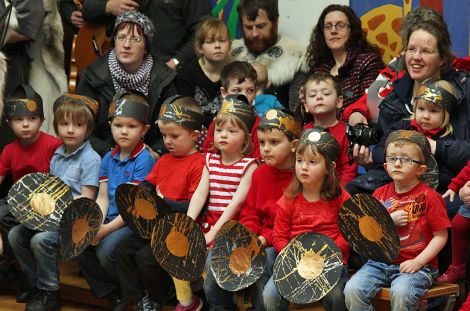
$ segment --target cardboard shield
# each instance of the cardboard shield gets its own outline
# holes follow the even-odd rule
[[[179,213],[173,213],[163,217],[156,223],[151,240],[151,245],[153,254],[156,260],[165,271],[172,276],[178,279],[186,281],[191,281],[199,279],[202,275],[205,263],[206,255],[206,245],[204,236],[198,223],[185,214]]]
[[[224,224],[216,238],[212,251],[210,267],[219,286],[224,289],[230,291],[237,291],[249,286],[258,280],[264,272],[266,265],[266,254],[262,245],[256,234],[240,223],[236,221],[230,221]]]
[[[336,284],[340,277],[343,266],[342,259],[342,255],[339,248],[333,240],[325,235],[318,233],[303,233],[294,238],[279,254],[275,262],[273,275],[274,283],[278,291],[284,298],[291,302],[299,304],[308,304],[319,300],[325,296]]]
[[[62,260],[66,261],[77,256],[88,247],[98,232],[102,223],[103,217],[102,213],[97,203],[90,199],[82,197],[74,200],[70,206],[65,210],[60,223],[60,251]]]
[[[116,204],[120,214],[127,226],[128,226],[141,237],[145,239],[151,239],[153,229],[158,220],[165,215],[171,213],[167,203],[154,192],[148,189],[138,186],[138,185],[126,183],[118,186],[116,190]]]
[[[68,186],[58,177],[43,173],[32,173],[24,176],[13,185],[8,194],[8,203],[10,211],[16,218],[21,223],[31,230],[44,231],[54,231],[59,230],[59,226],[62,215],[66,207],[70,205],[73,199],[72,192]]]
[[[400,248],[400,241],[394,224],[386,208],[375,198],[368,194],[356,194],[345,202],[339,212],[339,225],[343,236],[348,243],[357,253],[366,258],[390,264],[398,255]]]

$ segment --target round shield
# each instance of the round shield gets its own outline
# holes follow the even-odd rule
[[[206,245],[204,236],[199,225],[195,221],[185,214],[179,213],[172,213],[161,218],[156,224],[152,234],[151,245],[153,254],[156,260],[165,271],[172,276],[178,279],[186,281],[192,281],[200,278],[205,265],[206,253]]]
[[[429,187],[433,189],[437,189],[439,182],[439,176],[438,165],[433,155],[431,155],[428,160],[426,164],[427,165],[427,169],[425,173],[419,176],[419,178],[422,182],[426,183]]]
[[[44,231],[54,231],[58,230],[62,215],[66,207],[70,205],[73,199],[72,193],[69,187],[58,177],[43,173],[32,173],[24,176],[15,183],[8,192],[8,203],[10,211],[16,218],[21,223],[31,230]]]
[[[62,260],[66,261],[77,256],[88,247],[98,232],[102,223],[103,215],[97,203],[90,199],[82,197],[74,200],[70,206],[65,210],[60,223],[60,243],[61,247],[60,251]]]
[[[266,265],[266,254],[261,242],[255,233],[237,221],[229,221],[223,225],[215,241],[212,251],[210,267],[219,286],[224,289],[230,291],[237,291],[247,287],[256,282],[263,273]]]
[[[279,254],[274,265],[273,278],[275,286],[281,295],[286,299],[291,302],[299,304],[308,304],[319,300],[325,296],[336,284],[340,277],[343,266],[342,259],[342,255],[339,248],[333,240],[325,235],[318,233],[303,233],[294,238]]]
[[[348,243],[357,253],[366,258],[390,264],[398,255],[400,248],[400,241],[394,223],[385,207],[375,198],[368,194],[356,194],[345,202],[339,212],[339,226],[343,236]]]
[[[141,237],[145,239],[151,239],[153,228],[159,219],[170,212],[170,209],[167,203],[154,192],[148,189],[138,186],[138,185],[126,183],[118,186],[116,190],[116,204],[120,214],[127,226],[128,226]]]

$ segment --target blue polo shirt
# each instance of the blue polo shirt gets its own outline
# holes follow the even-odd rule
[[[120,150],[119,146],[106,154],[101,163],[99,178],[100,182],[108,181],[108,192],[109,204],[105,223],[109,222],[119,215],[115,200],[115,192],[117,187],[121,184],[130,182],[135,183],[139,183],[145,179],[152,169],[155,163],[155,161],[143,143],[139,143],[129,157],[123,160],[120,159]]]
[[[71,188],[73,196],[77,196],[81,195],[81,186],[93,186],[98,187],[99,185],[98,179],[99,175],[101,158],[94,150],[88,141],[86,141],[76,150],[72,153],[68,154],[65,153],[65,145],[61,145],[55,152],[51,160],[50,167],[50,172],[51,174],[60,178]]]

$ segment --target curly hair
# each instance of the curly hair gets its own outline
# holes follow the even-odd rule
[[[306,56],[309,67],[312,68],[317,64],[331,63],[334,59],[332,54],[326,43],[324,32],[324,21],[327,14],[335,11],[339,11],[345,14],[349,23],[351,32],[347,42],[346,43],[346,51],[360,51],[358,52],[372,51],[379,53],[378,48],[367,41],[366,35],[363,31],[361,21],[355,13],[349,6],[333,4],[325,8],[321,14],[316,25],[313,30],[310,39],[310,43],[307,50]]]

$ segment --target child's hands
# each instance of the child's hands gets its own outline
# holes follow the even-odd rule
[[[206,245],[208,245],[214,241],[217,233],[218,231],[212,227],[209,232],[208,231],[205,235]]]
[[[105,238],[109,233],[109,232],[107,224],[102,224],[97,234],[93,240],[92,239],[91,245],[94,246],[98,245],[104,237]]]
[[[456,192],[450,189],[449,189],[441,196],[444,198],[449,197],[450,202],[453,202],[455,197]]]
[[[156,152],[149,146],[146,143],[145,146],[146,148],[154,159],[156,162],[160,157],[160,155]]]
[[[408,260],[401,263],[400,265],[399,272],[404,273],[414,273],[420,270],[424,265],[421,263],[415,258],[415,259]]]
[[[164,197],[160,190],[159,191],[159,186],[157,186],[156,189],[156,193],[159,197],[163,199]]]
[[[395,225],[395,226],[399,227],[406,226],[408,223],[408,214],[406,211],[402,210],[398,210],[396,211],[391,213],[390,215]]]
[[[267,242],[265,238],[262,236],[258,236],[258,238],[263,246],[264,247],[268,246],[267,245]]]

